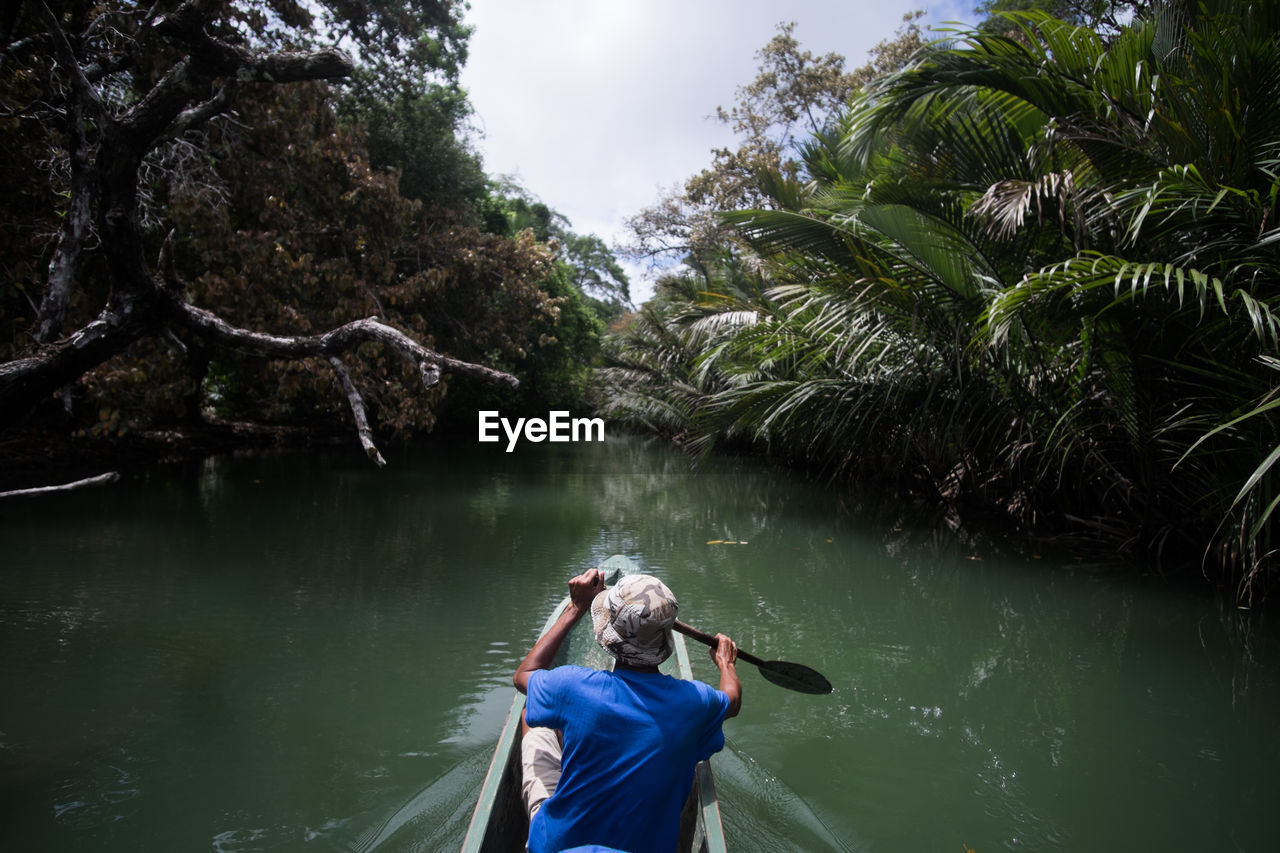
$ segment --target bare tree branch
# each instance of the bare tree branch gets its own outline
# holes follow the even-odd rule
[[[70,491],[81,488],[108,484],[118,482],[121,475],[117,472],[110,472],[104,474],[64,484],[23,489],[0,492],[0,498],[5,498]]]
[[[0,424],[17,421],[27,413],[36,403],[123,350],[146,333],[149,328],[134,310],[122,311],[109,305],[92,321],[70,336],[48,345],[37,355],[0,364],[0,399],[5,403],[0,408]]]
[[[176,233],[176,229],[170,229],[163,241],[157,261],[157,267],[161,274],[165,287],[173,293],[180,293],[182,284],[174,263],[173,248],[173,242]]]
[[[91,230],[93,185],[86,125],[83,105],[77,101],[70,108],[68,142],[71,177],[69,205],[61,224],[58,241],[51,260],[44,294],[37,317],[37,326],[34,337],[37,342],[46,343],[54,339],[61,331],[74,287],[76,270],[85,240]]]
[[[188,0],[172,13],[157,20],[154,25],[156,31],[190,48],[190,55],[177,63],[121,120],[122,129],[139,144],[146,145],[175,134],[172,124],[179,123],[180,132],[225,110],[238,84],[246,82],[286,83],[346,77],[352,73],[354,65],[350,57],[335,48],[314,52],[290,51],[262,54],[215,39],[206,32],[207,9],[211,4],[202,0]],[[207,93],[216,78],[226,79],[222,90],[209,99]],[[186,111],[191,100],[203,100],[204,104]],[[190,120],[181,119],[189,112]]]
[[[343,362],[336,356],[329,356],[328,360],[339,379],[352,411],[359,438],[367,456],[379,467],[385,466],[386,462],[373,442],[372,433],[367,419],[363,400]]]
[[[349,76],[355,68],[349,56],[336,48],[310,53],[276,53],[252,58],[245,66],[248,70],[248,80],[259,82],[284,83],[321,79],[331,79]]]
[[[162,138],[174,138],[220,114],[228,109],[240,87],[239,80],[233,78],[225,81],[216,94],[209,100],[181,112],[161,135]]]
[[[343,52],[333,49],[307,53],[288,51],[266,54],[256,54],[245,48],[224,42],[209,35],[204,26],[206,18],[203,8],[209,4],[195,0],[189,0],[172,13],[156,21],[155,26],[158,32],[181,42],[191,49],[193,57],[204,71],[215,76],[239,75],[245,81],[280,83],[344,77],[350,75],[354,68],[352,60]]]
[[[94,118],[98,118],[104,111],[101,99],[85,75],[65,34],[57,18],[45,2],[41,1],[38,5],[37,12],[45,25],[53,41],[55,54],[59,63],[67,73],[75,98],[94,114]]]
[[[280,359],[293,359],[309,357],[325,357],[350,350],[365,342],[377,342],[389,347],[415,367],[426,389],[438,383],[442,372],[486,382],[510,389],[518,388],[519,380],[510,374],[480,365],[448,357],[428,349],[402,332],[371,317],[351,322],[319,335],[290,337],[274,335],[237,328],[211,312],[174,299],[169,305],[176,321],[214,345],[258,357]]]

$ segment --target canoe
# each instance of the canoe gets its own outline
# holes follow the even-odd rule
[[[463,853],[513,853],[524,850],[528,834],[528,822],[521,800],[520,722],[526,697],[513,689],[514,697],[485,778],[462,848]],[[727,850],[710,761],[701,761],[695,769],[693,787],[682,814],[679,851],[691,853],[723,853]],[[594,642],[588,619],[582,619],[561,647],[554,664],[574,663],[600,669],[611,668],[613,659]],[[674,676],[691,680],[693,676],[684,638],[675,632],[675,652],[660,669]],[[614,583],[620,576],[639,572],[639,567],[625,556],[615,555],[600,565],[608,585]],[[567,596],[553,611],[541,631],[546,634],[570,602]]]

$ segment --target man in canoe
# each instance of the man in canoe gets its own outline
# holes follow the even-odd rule
[[[672,630],[679,603],[662,581],[647,575],[626,576],[608,590],[599,569],[591,569],[569,581],[570,604],[526,656],[512,678],[517,689],[527,695],[522,749],[525,804],[531,815],[528,849],[534,853],[591,845],[631,853],[670,852],[677,848],[681,808],[691,788],[695,764],[723,748],[722,722],[741,710],[741,686],[736,670],[737,645],[721,633],[711,654],[720,674],[718,688],[661,674],[657,667],[674,651]],[[613,672],[570,666],[550,668],[559,648],[576,622],[590,612],[596,639],[617,661]]]

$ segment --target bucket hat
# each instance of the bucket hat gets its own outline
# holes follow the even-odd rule
[[[672,630],[678,611],[678,602],[669,588],[655,577],[648,575],[627,575],[611,588],[596,595],[591,607],[594,634],[597,642],[620,662],[633,666],[656,666],[668,658],[674,649]]]

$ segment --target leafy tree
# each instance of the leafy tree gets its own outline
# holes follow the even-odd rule
[[[182,233],[192,235],[176,258],[179,269],[187,269],[201,304],[223,304],[226,317],[239,324],[272,330],[323,328],[374,314],[402,328],[420,330],[434,347],[464,358],[515,367],[554,327],[554,310],[540,283],[552,268],[552,253],[531,238],[511,239],[481,232],[444,211],[401,196],[394,175],[373,169],[359,136],[343,129],[329,108],[324,90],[314,88],[283,97],[271,90],[241,105],[251,132],[235,131],[235,141],[214,137],[230,203],[214,209],[195,199],[175,199],[171,205]],[[278,420],[307,420],[335,414],[324,366],[239,360],[219,364],[221,405],[234,403],[239,414]],[[412,394],[413,377],[392,369],[380,355],[371,372],[354,365],[350,373],[385,430],[410,432],[432,426],[439,395]]]
[[[707,265],[709,277],[691,269],[665,275],[656,282],[655,295],[604,340],[604,366],[598,373],[600,411],[616,422],[671,436],[679,442],[710,449],[709,434],[698,421],[705,416],[708,404],[720,394],[750,376],[717,357],[742,329],[764,329],[776,322],[760,276],[749,268],[737,253],[725,251]]]
[[[467,45],[472,29],[461,21],[467,4],[462,0],[316,0],[304,3],[293,0],[265,0],[272,12],[291,27],[285,34],[287,38],[302,39],[308,44],[335,47],[351,46],[360,59],[360,73],[348,78],[347,86],[365,91],[382,91],[385,102],[404,92],[420,92],[436,78],[454,85],[467,58]],[[266,28],[273,16],[258,19],[260,27]]]
[[[572,285],[585,296],[605,322],[615,318],[630,305],[629,279],[613,252],[599,236],[576,234],[568,218],[552,209],[510,178],[494,181],[488,203],[487,221],[494,232],[514,235],[528,228],[539,241],[551,241],[563,262],[569,266]]]
[[[598,235],[579,235],[569,230],[558,235],[563,257],[571,272],[571,282],[574,288],[583,295],[598,317],[607,323],[617,319],[631,306],[630,285],[628,277],[611,248]]]
[[[381,82],[400,85],[431,69],[449,78],[466,53],[456,2],[321,2],[188,0],[144,8],[128,4],[63,4],[56,13],[42,3],[22,3],[6,22],[3,146],[23,159],[10,160],[5,181],[39,204],[6,247],[5,264],[18,275],[5,282],[6,363],[0,365],[0,410],[11,424],[58,390],[79,385],[92,393],[165,386],[175,360],[157,362],[160,340],[187,352],[188,373],[233,376],[244,358],[300,363],[298,371],[347,401],[366,451],[378,461],[366,408],[373,375],[404,368],[431,395],[444,375],[469,376],[514,387],[514,377],[428,349],[420,341],[441,318],[427,315],[458,292],[473,291],[475,277],[503,292],[494,304],[528,304],[533,315],[545,314],[541,291],[501,285],[508,240],[493,246],[498,255],[459,246],[467,237],[428,222],[429,214],[395,196],[394,186],[373,171],[349,136],[308,136],[333,121],[328,107],[260,96],[258,87],[342,78],[353,72],[353,62],[335,46],[350,43]],[[268,129],[295,136],[277,168],[236,148],[253,134],[221,116],[256,103],[269,119],[302,118],[298,126]],[[219,223],[230,251],[219,254],[196,234],[172,229],[181,218]],[[417,265],[434,241],[449,240],[459,273]],[[334,219],[300,223],[331,200],[325,192],[344,190]],[[208,308],[274,324],[273,334],[235,325]],[[486,328],[493,349],[522,346],[500,323]],[[512,244],[531,269],[543,264],[542,251],[529,244]],[[375,306],[405,300],[404,327]],[[30,178],[32,164],[49,163],[47,190]],[[389,247],[373,227],[398,222]],[[302,183],[286,166],[299,166],[314,180]],[[360,318],[340,322],[339,315],[359,307]],[[139,364],[170,364],[157,375]],[[10,206],[4,219],[15,222],[22,216]],[[359,360],[354,375],[344,355]]]
[[[551,409],[575,409],[582,405],[591,378],[596,356],[599,350],[602,324],[591,304],[574,282],[575,267],[563,262],[540,283],[557,309],[555,331],[540,340],[540,345],[521,367],[522,382],[521,397],[527,411],[543,413]]]
[[[393,21],[405,37],[375,40],[373,58],[365,59],[370,34],[349,24],[342,32],[340,43],[350,40],[360,48],[363,63],[342,83],[338,109],[345,121],[358,125],[363,129],[372,167],[377,170],[395,169],[400,175],[399,190],[406,197],[472,217],[482,206],[488,183],[479,155],[469,143],[468,134],[472,108],[457,78],[465,61],[471,29],[460,21],[464,5],[456,0],[393,7]],[[375,5],[368,10],[368,16],[385,15],[387,10]]]
[[[480,158],[467,141],[466,130],[471,108],[464,92],[456,86],[434,85],[419,91],[391,92],[385,101],[378,90],[360,89],[346,95],[339,103],[339,110],[347,121],[361,127],[372,168],[379,171],[394,169],[399,175],[399,192],[407,198],[453,211],[460,217],[477,219],[489,185]]]
[[[918,23],[923,12],[908,13],[894,37],[875,45],[865,66],[847,72],[844,57],[833,53],[819,57],[804,49],[794,35],[795,22],[778,24],[778,33],[756,55],[760,63],[756,79],[737,90],[737,101],[730,109],[717,108],[716,118],[733,129],[740,139],[738,147],[712,150],[712,164],[627,222],[632,238],[623,250],[635,258],[687,258],[707,276],[711,269],[701,267],[704,258],[712,264],[732,237],[716,216],[721,211],[773,205],[765,180],[773,172],[790,181],[801,177],[804,164],[800,155],[801,141],[824,130],[833,115],[844,108],[854,94],[876,76],[900,68],[924,43]]]
[[[1010,22],[1009,14],[1039,12],[1072,24],[1085,27],[1104,35],[1115,35],[1131,20],[1149,17],[1158,4],[1151,0],[1043,0],[985,0],[973,10],[981,17],[980,29],[987,32],[1017,34],[1022,31]]]

